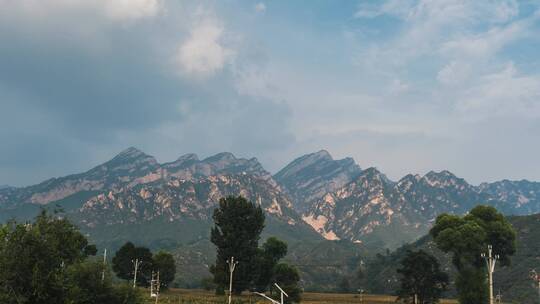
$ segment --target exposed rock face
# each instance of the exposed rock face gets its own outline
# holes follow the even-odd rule
[[[314,153],[305,155],[293,161],[284,168],[274,175],[274,179],[284,187],[294,200],[294,207],[298,212],[303,213],[307,211],[315,200],[319,199],[327,193],[332,192],[342,187],[350,182],[360,174],[361,170],[351,157],[339,160],[334,160],[330,154],[324,150]]]
[[[214,175],[207,177],[188,179],[171,178],[166,181],[140,185],[136,187],[127,187],[101,194],[87,201],[79,211],[81,220],[86,226],[107,225],[150,221],[159,217],[164,217],[170,222],[187,218],[192,219],[206,220],[210,219],[213,211],[221,198],[232,195],[241,195],[261,206],[269,216],[273,216],[292,225],[304,225],[298,215],[292,210],[290,201],[278,188],[257,177],[246,175]]]
[[[496,206],[503,206],[508,205],[497,197],[470,185],[464,180],[447,171],[437,172],[430,172],[422,177],[418,175],[407,175],[396,183],[392,182],[376,169],[370,168],[362,172],[355,180],[336,191],[328,193],[312,205],[309,211],[304,214],[303,219],[323,236],[328,239],[346,239],[356,242],[372,241],[374,237],[391,247],[410,241],[427,232],[437,215],[444,213],[462,214],[479,204],[486,204]],[[517,200],[522,194],[516,191],[512,192]]]
[[[174,162],[160,165],[155,158],[146,154],[135,148],[131,147],[123,151],[111,160],[84,173],[58,178],[53,178],[37,185],[21,188],[8,188],[0,190],[0,206],[11,206],[24,203],[45,204],[59,200],[81,191],[100,190],[98,191],[113,190],[123,187],[133,187],[140,184],[145,184],[172,177],[187,179],[205,177],[221,174],[249,174],[265,180],[275,186],[278,185],[255,158],[249,159],[239,159],[230,153],[221,153],[203,160],[199,161],[197,156],[193,154],[184,155]]]
[[[256,158],[247,159],[237,158],[231,153],[223,152],[207,158],[201,161],[195,154],[188,154],[181,157],[173,162],[167,163],[162,166],[166,175],[185,179],[205,177],[222,174],[247,174],[256,176],[267,181],[275,186],[277,186],[270,173],[265,170]]]
[[[477,188],[479,192],[489,195],[495,198],[502,203],[497,207],[507,214],[522,215],[526,215],[540,212],[540,183],[528,181],[527,180],[515,181],[504,180],[499,182],[489,183],[483,183]]]

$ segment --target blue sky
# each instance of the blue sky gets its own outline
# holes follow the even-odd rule
[[[503,179],[540,180],[540,23],[540,3],[536,1],[397,0],[375,1],[280,1],[74,0],[0,0],[0,184],[24,185],[39,182],[45,178],[83,171],[108,159],[128,146],[135,146],[165,162],[194,151],[202,158],[226,150],[242,157],[256,157],[273,173],[297,156],[326,148],[335,158],[351,156],[364,168],[375,166],[395,180],[406,174],[447,169],[473,183]]]

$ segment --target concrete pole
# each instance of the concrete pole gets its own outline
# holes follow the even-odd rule
[[[104,250],[103,263],[103,267],[101,281],[104,282],[105,276],[106,261],[107,253],[107,249]]]
[[[133,288],[136,288],[137,273],[138,271],[139,263],[139,259],[137,259],[139,258],[135,259],[134,264],[135,262],[134,267],[134,275],[133,284]]]
[[[489,304],[494,304],[493,287],[493,274],[495,266],[496,260],[499,258],[498,255],[494,256],[492,254],[492,246],[488,244],[488,253],[487,255],[483,253],[481,256],[486,260],[486,263],[488,272],[489,294]]]
[[[234,257],[231,257],[229,261],[227,261],[227,262],[229,266],[230,277],[229,286],[229,291],[228,304],[231,304],[232,300],[232,287],[233,277],[233,273],[235,269],[237,262],[234,261]]]

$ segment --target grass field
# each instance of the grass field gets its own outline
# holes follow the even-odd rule
[[[340,303],[349,304],[386,304],[395,303],[396,298],[394,296],[382,295],[371,295],[365,294],[361,296],[357,294],[318,293],[307,292],[302,295],[302,303],[307,304],[336,304]],[[172,289],[161,294],[158,303],[167,304],[226,304],[228,299],[224,296],[216,296],[213,292],[201,290]],[[245,295],[233,297],[233,304],[269,304],[270,302],[258,296],[245,294]],[[447,304],[453,304],[458,302],[454,300],[444,300],[440,303]],[[155,303],[155,299],[152,299],[148,296],[148,303]],[[148,295],[148,291],[144,293]]]

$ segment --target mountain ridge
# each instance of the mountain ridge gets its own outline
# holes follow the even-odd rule
[[[342,240],[393,248],[405,242],[412,241],[427,231],[436,216],[442,212],[462,214],[477,204],[487,204],[495,206],[506,214],[528,214],[540,211],[540,183],[523,180],[513,181],[506,180],[474,186],[447,170],[430,171],[422,176],[417,174],[408,174],[397,181],[392,181],[376,168],[371,167],[363,170],[352,158],[334,159],[328,151],[324,150],[298,157],[274,175],[267,171],[256,158],[238,158],[230,152],[223,152],[201,159],[195,154],[185,154],[170,162],[160,163],[153,157],[133,147],[129,147],[107,161],[84,172],[50,179],[38,184],[25,187],[0,189],[0,220],[19,214],[31,215],[42,206],[59,205],[74,215],[77,209],[88,218],[78,217],[80,223],[86,225],[101,212],[99,208],[107,210],[119,217],[133,218],[134,214],[123,211],[118,197],[149,214],[163,211],[162,202],[151,196],[172,182],[184,185],[188,182],[193,184],[180,190],[173,187],[164,197],[179,208],[166,210],[174,213],[173,219],[178,219],[181,212],[190,210],[189,205],[195,202],[209,211],[217,204],[218,197],[210,192],[222,195],[245,195],[257,203],[287,211],[291,215],[284,223],[293,218],[295,223],[305,223],[322,237],[331,240]],[[237,186],[226,184],[223,179],[231,179]],[[151,221],[151,217],[135,218],[139,221]],[[201,214],[192,214],[192,219],[202,219]],[[266,209],[269,216],[281,216]],[[97,208],[84,208],[92,203]],[[112,220],[109,225],[121,225]]]

